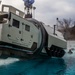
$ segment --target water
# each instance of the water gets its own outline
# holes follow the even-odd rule
[[[17,58],[10,58],[4,59],[0,59],[0,75],[75,75],[75,51],[73,54],[68,54],[67,52],[63,58],[51,58],[47,57],[43,58],[41,57],[36,59],[28,60],[21,60]]]

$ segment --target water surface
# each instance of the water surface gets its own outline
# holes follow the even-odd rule
[[[64,57],[62,58],[51,58],[47,57],[43,58],[42,57],[34,59],[26,60],[19,60],[18,58],[14,58],[0,59],[0,75],[75,75],[75,53],[71,54],[66,53]]]

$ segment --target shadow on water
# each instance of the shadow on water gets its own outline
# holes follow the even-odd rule
[[[66,67],[64,60],[59,58],[50,58],[46,57],[48,58],[41,58],[29,60],[24,60],[16,61],[16,62],[4,65],[1,65],[0,68],[0,75],[64,75]]]

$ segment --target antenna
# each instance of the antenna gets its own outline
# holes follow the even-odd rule
[[[25,8],[26,14],[25,12],[25,17],[23,18],[32,18],[32,9],[35,10],[33,6],[32,6],[34,2],[34,0],[23,0],[24,2]]]
[[[2,1],[0,0],[0,5]]]
[[[0,6],[2,1],[3,0],[0,0]]]

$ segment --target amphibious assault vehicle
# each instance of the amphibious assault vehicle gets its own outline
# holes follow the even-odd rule
[[[62,57],[65,53],[64,49],[66,48],[66,43],[67,45],[66,41],[60,32],[56,30],[48,25],[46,25],[42,22],[36,20],[32,18],[24,18],[24,12],[21,11],[11,6],[6,5],[2,5],[2,9],[0,13],[0,55],[6,55],[11,56],[11,55],[15,56],[14,55],[22,57],[26,57],[30,58],[33,57],[37,57],[37,55],[43,54],[47,54],[48,56],[55,57]],[[8,8],[8,11],[4,9],[7,8]]]

